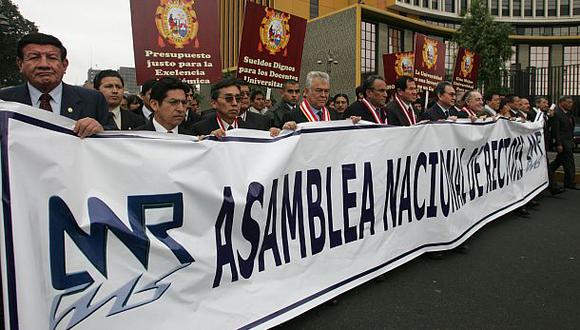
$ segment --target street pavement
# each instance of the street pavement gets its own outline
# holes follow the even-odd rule
[[[470,248],[466,254],[448,252],[442,260],[435,260],[422,256],[386,274],[384,282],[370,281],[341,295],[335,305],[327,303],[309,311],[279,326],[280,329],[580,329],[580,191],[569,190],[564,193],[554,197],[544,192],[539,197],[540,205],[532,210],[529,219],[521,218],[512,213],[497,219],[480,230],[466,242]]]

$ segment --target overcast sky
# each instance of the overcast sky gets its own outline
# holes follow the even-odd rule
[[[60,39],[68,50],[69,67],[63,81],[71,84],[83,84],[87,77],[87,70],[91,67],[101,69],[117,69],[121,66],[134,67],[133,49],[129,0],[65,0],[51,1],[29,0],[12,0],[19,8],[20,12],[26,19],[35,22],[40,32],[53,35]]]

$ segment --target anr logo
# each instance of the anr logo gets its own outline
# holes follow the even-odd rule
[[[65,316],[74,312],[66,328],[72,327],[80,323],[112,299],[116,299],[107,316],[117,314],[159,300],[169,287],[171,283],[160,283],[163,279],[195,262],[193,257],[175,240],[167,234],[168,230],[181,227],[183,223],[183,197],[181,193],[172,194],[133,196],[127,198],[129,229],[103,201],[93,197],[88,199],[88,207],[90,223],[90,230],[88,234],[81,229],[65,202],[60,197],[54,196],[49,199],[49,226],[51,278],[53,289],[65,291],[54,298],[51,310],[51,329],[55,329]],[[161,242],[168,247],[179,262],[179,266],[152,282],[144,285],[139,291],[134,291],[142,274],[134,278],[98,302],[93,301],[101,287],[102,283],[87,292],[83,292],[90,288],[95,281],[87,271],[67,273],[65,250],[65,233],[69,236],[78,249],[103,276],[107,279],[107,235],[109,231],[114,234],[140,263],[148,271],[150,242],[145,230],[146,228]],[[173,210],[173,216],[166,221],[153,224],[145,224],[146,210],[169,208]],[[57,316],[62,298],[81,293],[85,293]],[[156,290],[147,299],[132,303],[129,298],[152,290]]]

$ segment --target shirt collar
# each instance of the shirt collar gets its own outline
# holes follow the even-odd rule
[[[35,105],[41,104],[39,100],[41,96],[43,93],[36,88],[28,82],[29,83],[27,83],[32,104]],[[59,104],[61,103],[63,86],[61,82],[58,86],[48,93],[52,98],[52,99],[55,103]],[[59,111],[57,112],[60,112],[60,108]]]
[[[145,117],[148,118],[151,116],[152,112],[146,105],[143,105],[142,110]]]
[[[156,133],[157,132],[168,133],[169,130],[156,121],[155,117],[153,117],[152,120],[153,125],[154,125]],[[177,127],[175,127],[171,129],[169,129],[173,132],[168,134],[177,134]]]
[[[121,115],[120,110],[120,106],[117,106],[117,107],[109,111],[114,114],[115,118],[120,118]]]
[[[438,102],[436,103],[443,111],[444,112],[450,111],[448,110],[452,107],[446,108]]]

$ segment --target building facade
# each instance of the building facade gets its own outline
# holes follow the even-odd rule
[[[383,74],[382,54],[413,50],[414,33],[420,33],[444,40],[446,44],[446,70],[451,75],[458,46],[450,40],[461,23],[462,15],[470,5],[471,0],[319,0],[256,0],[255,2],[309,19],[301,69],[302,79],[309,70],[331,70],[333,92],[345,92],[354,97],[354,87],[359,84],[364,76],[370,74]],[[514,53],[507,66],[511,69],[509,75],[503,78],[505,87],[525,96],[549,96],[552,100],[561,94],[580,95],[580,0],[487,0],[488,8],[497,21],[507,22],[513,26],[515,32],[511,37]],[[243,20],[243,0],[222,0],[220,12],[221,21],[223,66],[226,71],[235,71],[237,63],[237,53]]]

